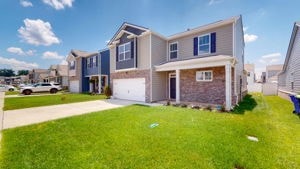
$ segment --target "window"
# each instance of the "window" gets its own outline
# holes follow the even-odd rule
[[[121,61],[129,60],[131,57],[131,42],[128,42],[128,43],[121,45],[118,47],[118,60]]]
[[[90,58],[87,58],[87,68],[90,68],[91,67],[91,63]]]
[[[210,53],[210,34],[206,34],[208,35],[199,36],[198,41],[198,53],[199,55],[204,54]]]
[[[175,43],[171,43],[169,46],[169,55],[170,59],[174,59],[177,58],[178,48],[178,44],[176,41]]]
[[[250,72],[249,73],[248,71],[247,76],[250,76]]]
[[[71,61],[70,64],[70,70],[74,70],[75,68],[75,61]]]
[[[51,84],[43,83],[42,86],[51,86]]]
[[[96,57],[98,56],[93,56],[92,59],[92,64],[93,62],[92,67],[96,67],[97,66],[96,59],[97,61]]]
[[[196,74],[196,81],[212,81],[213,76],[213,72],[211,71],[197,71]]]

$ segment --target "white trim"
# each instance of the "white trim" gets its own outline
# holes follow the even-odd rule
[[[212,82],[213,80],[213,71],[211,70],[204,70],[202,71],[196,71],[196,75],[195,78],[197,82]],[[204,79],[202,80],[198,80],[197,77],[198,73],[204,73],[204,77],[203,75]],[[205,78],[205,74],[206,72],[210,72],[211,74],[211,79],[207,80]]]
[[[152,35],[150,31],[149,39],[150,43],[149,42],[150,48],[150,58],[149,56],[150,62],[149,61],[150,64],[150,102],[152,102],[153,96],[153,92],[152,77]]]
[[[176,80],[176,73],[172,72],[168,74],[168,87],[167,85],[168,92],[168,99],[174,99],[170,97],[170,93],[172,92],[170,92],[171,86],[170,88],[171,82],[171,78],[175,78]]]
[[[180,70],[178,69],[176,69],[176,103],[180,103]]]
[[[178,59],[178,55],[179,51],[178,46],[178,41],[174,41],[176,42],[169,43],[168,47],[170,47],[166,50],[168,50],[168,54],[169,58],[167,59],[171,60],[175,60]],[[177,50],[172,51],[171,50],[171,45],[174,45],[172,44],[177,44]],[[176,54],[177,52],[176,58],[171,58],[171,52],[175,52],[176,51]]]
[[[230,64],[226,64],[225,67],[225,90],[226,88],[225,93],[225,100],[226,104],[225,106],[226,110],[230,110],[232,105],[232,95],[231,91],[232,89],[231,74],[231,66]]]
[[[199,36],[198,37],[198,50],[197,53],[198,51],[198,56],[204,55],[211,54],[211,33],[205,33],[207,34],[203,34]],[[208,53],[200,53],[200,38],[205,36],[209,36],[209,41],[208,46],[209,44],[209,49]],[[205,45],[207,45],[206,43]],[[204,46],[203,44],[202,46]]]
[[[187,60],[176,61],[172,62],[168,62],[164,64],[156,66],[155,65],[156,71],[172,71],[178,69],[186,69],[199,68],[212,67],[223,66],[228,63],[231,63],[233,66],[235,63],[235,58],[231,56],[223,55],[215,55],[217,56],[212,56],[208,57],[191,59]]]
[[[131,41],[126,43],[125,43],[118,46],[117,45],[118,54],[117,58],[118,56],[118,62],[126,61],[127,60],[131,60],[131,51],[132,53],[131,48]],[[119,48],[124,46],[124,52],[120,53],[120,52]],[[127,53],[130,52],[130,58],[127,58],[126,60],[126,53]],[[120,60],[120,54],[123,54],[124,58],[125,59]],[[126,45],[128,45],[129,43],[130,49],[128,50],[126,50]]]
[[[119,69],[117,70],[116,68],[115,72],[119,72],[130,71],[137,70],[137,68],[128,68],[126,69]]]

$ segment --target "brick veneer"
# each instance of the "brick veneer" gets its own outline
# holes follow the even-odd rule
[[[194,102],[206,103],[215,104],[224,104],[226,99],[225,96],[225,68],[224,66],[222,67],[207,68],[201,69],[181,70],[180,77],[180,97],[181,101]],[[209,82],[200,82],[196,81],[196,71],[202,71],[205,70],[212,70],[213,72],[213,81]],[[231,103],[234,104],[236,103]]]
[[[129,71],[119,72],[111,73],[110,76],[111,79],[110,82],[111,89],[113,90],[113,80],[116,79],[120,79],[137,78],[145,78],[146,85],[145,94],[146,98],[146,102],[150,102],[150,71],[149,69],[147,70],[139,70]]]

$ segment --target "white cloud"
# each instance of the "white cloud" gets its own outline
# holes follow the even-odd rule
[[[43,0],[43,2],[48,5],[49,5],[57,10],[60,10],[65,8],[66,7],[72,7],[72,2],[73,4],[74,0]]]
[[[0,57],[0,65],[1,65],[5,66],[14,70],[24,70],[22,69],[28,70],[36,68],[38,68],[38,64],[36,63],[30,63],[23,61],[18,60],[14,58],[8,58]]]
[[[60,41],[52,31],[52,28],[50,23],[48,22],[44,22],[44,21],[39,19],[35,20],[33,20],[26,18],[24,21],[25,27],[21,26],[18,30],[19,34],[19,37],[26,42],[30,44],[32,44],[38,46],[40,45],[49,46],[53,44],[58,44],[61,42]]]
[[[59,55],[57,52],[53,52],[47,51],[43,53],[42,58],[45,59],[55,59],[59,60],[64,59],[64,56]]]
[[[261,56],[261,58],[266,59],[271,59],[281,57],[281,53],[273,53],[269,54]]]
[[[210,0],[208,4],[210,7],[210,5],[214,5],[222,2],[224,0]]]
[[[65,59],[61,61],[60,64],[61,65],[68,65],[68,63]]]
[[[257,40],[258,36],[253,34],[245,34],[244,36],[244,40],[246,43],[253,42]]]
[[[21,48],[15,47],[9,47],[8,49],[7,47],[7,52],[8,52],[19,55],[23,55],[24,56],[25,55],[30,56],[34,55],[36,51],[34,50],[23,51]]]
[[[24,7],[33,7],[33,4],[29,1],[24,0],[20,0],[20,4]]]

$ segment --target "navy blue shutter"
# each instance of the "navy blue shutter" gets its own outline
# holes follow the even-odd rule
[[[118,62],[119,61],[118,58],[118,46],[116,46],[116,61]]]
[[[96,67],[98,67],[98,63],[100,55],[99,53],[96,57]]]
[[[137,44],[138,46],[137,39],[136,37],[135,40],[135,46],[136,44],[135,49],[136,54],[135,57],[136,57],[135,60],[136,60],[135,67],[137,67],[138,63],[137,61],[138,57],[138,48]]]
[[[134,41],[131,41],[131,57],[133,60],[134,56]]]
[[[214,32],[215,33],[211,33],[211,53],[215,53],[216,51],[216,33]]]
[[[198,55],[198,37],[195,37],[193,41],[194,41],[194,53],[193,51],[195,57],[196,56]]]

